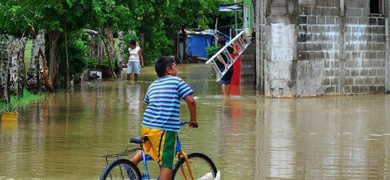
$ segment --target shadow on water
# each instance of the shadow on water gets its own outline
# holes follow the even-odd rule
[[[205,153],[213,159],[222,175],[222,179],[386,179],[389,175],[389,152],[390,124],[387,120],[390,103],[389,95],[348,96],[334,96],[314,98],[279,99],[267,99],[257,94],[252,85],[232,86],[232,97],[226,98],[221,97],[220,83],[216,82],[209,66],[198,64],[179,64],[179,76],[186,80],[194,90],[197,97],[198,115],[200,125],[198,129],[183,128],[180,134],[185,152],[197,151]],[[142,114],[145,107],[142,101],[148,86],[156,78],[153,67],[145,67],[140,77],[140,82],[136,83],[122,79],[99,82],[83,82],[68,92],[58,92],[50,94],[46,100],[27,108],[21,112],[17,123],[9,124],[1,123],[0,136],[0,178],[53,179],[97,179],[105,166],[103,155],[122,151],[129,145],[128,141],[130,137],[139,135],[141,126]],[[190,116],[183,101],[180,117],[185,121]]]

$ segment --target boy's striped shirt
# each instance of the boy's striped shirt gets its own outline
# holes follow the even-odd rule
[[[180,77],[167,75],[156,80],[150,85],[148,89],[144,99],[144,103],[148,104],[144,113],[143,121],[142,126],[164,130],[179,132],[180,130],[180,99],[183,99],[187,96],[193,94],[193,91]]]

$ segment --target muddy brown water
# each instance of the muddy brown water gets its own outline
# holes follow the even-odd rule
[[[185,152],[202,152],[212,158],[221,174],[222,179],[389,179],[390,118],[390,95],[340,96],[327,96],[315,98],[268,99],[258,94],[252,85],[237,85],[232,88],[232,97],[222,98],[219,83],[214,80],[210,67],[202,64],[179,64],[179,74],[196,92],[200,128],[196,129],[183,128],[180,134]],[[75,85],[69,93],[63,91],[50,94],[46,100],[19,111],[18,123],[0,123],[0,179],[98,179],[105,165],[103,155],[122,151],[129,145],[128,141],[130,137],[139,135],[142,114],[145,107],[142,100],[148,86],[156,77],[152,67],[145,67],[138,83],[128,82],[123,79],[95,82],[83,81],[81,85]],[[190,116],[183,101],[182,108],[182,119],[185,120]],[[151,165],[152,173],[158,170]]]

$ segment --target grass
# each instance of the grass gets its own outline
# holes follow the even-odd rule
[[[31,55],[32,43],[32,39],[28,39],[26,43],[24,56],[25,66],[26,72],[28,72],[28,68],[30,67]]]
[[[10,97],[11,104],[7,104],[4,102],[0,102],[0,111],[3,112],[8,112],[15,111],[20,107],[27,106],[34,103],[38,102],[44,99],[46,95],[45,93],[34,94],[30,93],[27,89],[23,89],[23,96],[21,97]],[[29,69],[31,59],[32,39],[28,39],[26,43],[25,50],[24,58],[25,62],[26,72],[28,72],[28,67]]]
[[[9,104],[3,103],[5,102],[0,103],[1,111],[13,111],[17,109],[19,107],[24,107],[32,104],[38,102],[42,101],[46,96],[46,93],[43,93],[33,94],[27,90],[25,89],[24,89],[22,97],[11,97],[10,99],[11,103]]]

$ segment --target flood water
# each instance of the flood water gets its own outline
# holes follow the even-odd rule
[[[390,173],[390,110],[390,95],[338,96],[326,96],[315,98],[270,99],[258,94],[252,85],[237,85],[232,88],[232,97],[223,98],[219,83],[212,77],[210,66],[201,64],[178,64],[179,74],[194,89],[197,100],[199,128],[191,130],[185,126],[180,133],[185,152],[202,152],[213,159],[224,180],[237,179],[389,179]],[[145,105],[141,102],[148,86],[155,78],[153,67],[145,67],[138,83],[127,83],[124,79],[90,82],[83,81],[81,85],[75,85],[71,91],[51,93],[44,101],[19,111],[18,123],[0,123],[0,179],[98,179],[106,163],[102,155],[123,151],[128,145],[129,138],[140,134],[142,115]],[[181,118],[186,121],[190,115],[183,101]]]

